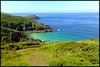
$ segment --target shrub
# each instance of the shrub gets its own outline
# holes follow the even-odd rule
[[[2,49],[14,50],[18,50],[24,48],[35,47],[39,47],[45,44],[46,43],[36,42],[16,42],[18,43],[13,43],[7,44],[3,46],[2,45]]]
[[[73,57],[67,57],[63,59],[54,59],[49,62],[49,65],[52,66],[93,66],[93,64],[92,64],[87,60],[83,58]]]
[[[95,40],[93,39],[95,38],[91,38],[91,41]]]

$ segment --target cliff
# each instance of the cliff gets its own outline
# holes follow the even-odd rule
[[[16,30],[3,27],[1,27],[1,45],[10,44],[10,43],[23,42],[45,42],[38,39],[35,39],[29,38],[23,33],[19,31],[16,31]]]
[[[1,13],[1,27],[4,27],[17,30],[18,31],[25,31],[29,30],[27,31],[39,30],[49,30],[47,29],[51,30],[50,26],[42,24],[43,23],[39,23],[33,20],[26,17],[17,16],[9,15],[11,14]],[[33,17],[33,16],[32,15],[32,17]],[[48,32],[49,32],[50,31],[48,31]]]

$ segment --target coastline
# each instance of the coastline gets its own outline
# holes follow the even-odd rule
[[[52,30],[31,30],[33,31],[28,30],[26,31],[20,31],[24,33],[24,34],[35,33],[39,33],[50,32],[55,32]]]
[[[34,15],[25,17],[17,16],[16,16],[9,14],[1,12],[1,16],[2,22],[1,20],[2,25],[1,23],[2,31],[2,37],[1,35],[2,39],[2,42],[6,42],[2,44],[4,44],[8,43],[23,42],[34,42],[32,41],[37,42],[46,42],[44,41],[43,41],[39,39],[35,39],[27,37],[26,34],[31,33],[38,33],[49,32],[53,32],[53,31],[49,25],[45,25],[45,24],[34,21],[33,19],[41,19],[39,17]],[[6,15],[6,20],[5,18]],[[10,20],[9,18],[10,16]],[[14,19],[11,19],[12,18]]]

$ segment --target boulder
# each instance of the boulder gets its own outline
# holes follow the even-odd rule
[[[35,41],[39,42],[43,42],[41,40],[37,39],[35,39]]]

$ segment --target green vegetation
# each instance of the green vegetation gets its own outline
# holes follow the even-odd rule
[[[17,50],[26,48],[37,47],[42,47],[40,46],[45,44],[46,43],[36,42],[18,42],[16,43],[12,43],[1,46],[1,49],[13,50]]]
[[[2,46],[7,44],[14,43],[12,44],[19,42],[43,42],[41,40],[29,38],[23,33],[19,31],[16,31],[16,30],[3,27],[1,27],[1,44]]]
[[[45,24],[39,23],[38,22],[31,20],[33,19],[26,18],[28,17],[14,16],[9,14],[3,13],[1,11],[1,27],[4,27],[17,30],[20,31],[34,30],[39,30],[52,29],[47,25],[43,25]]]
[[[62,66],[60,65],[65,66],[92,66],[99,65],[99,40],[97,39],[95,40],[86,40],[77,42],[73,41],[71,41],[63,43],[59,43],[54,46],[55,49],[53,50],[54,52],[53,56],[52,54],[52,59],[50,61],[50,66]]]
[[[1,13],[1,66],[99,66],[99,39],[95,39],[91,38],[90,40],[76,41],[65,41],[53,42],[49,44],[45,43],[44,44],[41,40],[29,38],[21,31],[34,30],[39,30],[40,33],[45,31],[40,31],[45,29],[46,32],[54,32],[52,31],[51,31],[49,26],[33,21],[33,20],[26,17],[14,16],[9,14],[3,13]]]
[[[99,66],[99,39],[93,39],[93,38],[89,40],[77,41],[65,41],[55,42],[48,44],[46,43],[35,43],[37,46],[39,44],[40,45],[40,47],[32,49],[28,49],[30,48],[28,47],[27,50],[25,50],[23,48],[20,50],[24,50],[23,51],[21,51],[17,50],[19,52],[16,52],[16,50],[17,49],[9,49],[11,50],[3,49],[1,51],[1,65],[4,66],[32,66],[30,65],[37,66]],[[29,43],[23,42],[24,43],[19,44],[21,43],[16,43],[16,45],[21,44],[19,45],[26,44],[28,46],[31,44],[31,48],[32,47],[35,47],[33,46],[32,46],[34,43]]]

